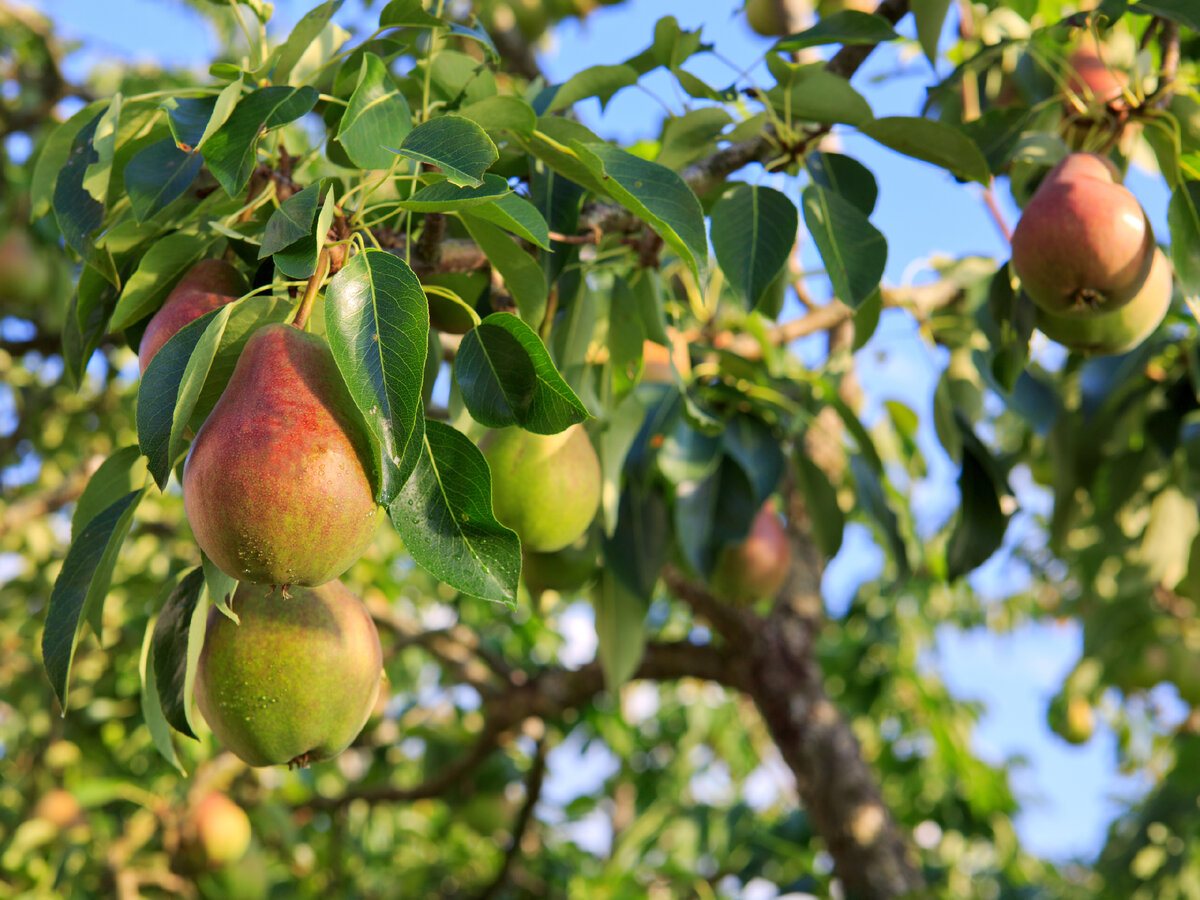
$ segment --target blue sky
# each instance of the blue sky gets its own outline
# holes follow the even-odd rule
[[[1045,706],[1080,654],[1080,632],[1072,624],[1027,625],[1008,635],[943,630],[928,663],[937,667],[956,696],[983,700],[987,709],[975,739],[979,752],[993,761],[1017,755],[1029,760],[1014,782],[1027,804],[1016,825],[1029,850],[1057,859],[1092,856],[1101,846],[1107,825],[1120,808],[1111,798],[1132,796],[1138,787],[1116,773],[1113,736],[1103,726],[1089,744],[1074,748],[1050,733],[1045,723]],[[902,285],[928,276],[919,262],[937,254],[1006,257],[1007,248],[985,209],[978,186],[962,186],[942,170],[898,156],[853,133],[844,134],[844,148],[875,171],[881,192],[873,220],[890,241],[886,282]],[[602,7],[585,22],[566,23],[539,57],[545,71],[558,82],[587,65],[619,62],[644,48],[656,18],[674,14],[685,28],[701,28],[723,58],[746,68],[769,44],[749,31],[736,11],[738,0],[636,0],[619,7]],[[71,71],[83,71],[101,59],[160,60],[192,65],[202,74],[215,44],[202,19],[182,4],[148,0],[41,0],[32,4],[56,18],[64,35],[82,40],[89,49],[73,57]],[[889,312],[857,362],[870,399],[864,415],[873,416],[884,399],[900,399],[927,419],[934,385],[946,359],[923,344],[907,316]],[[889,47],[874,55],[853,81],[879,114],[917,114],[931,74],[927,61]],[[637,88],[620,91],[602,115],[595,99],[580,105],[585,119],[600,135],[627,140],[656,136],[663,110],[658,99]],[[861,579],[878,571],[881,557],[865,528],[851,526],[843,551],[828,569],[824,593],[832,611],[843,609]],[[930,464],[930,477],[912,490],[920,520],[943,522],[957,506],[956,471],[928,430],[920,438]],[[1160,234],[1165,234],[1166,193],[1160,182],[1134,171],[1128,180]],[[1023,573],[995,562],[972,581],[986,595],[1001,595],[1019,587]],[[699,56],[686,67],[715,84],[729,84],[737,70],[713,56]],[[316,0],[275,0],[277,34],[289,28]],[[591,611],[582,606],[572,620],[576,652],[591,656],[585,631]],[[796,195],[797,186],[755,167],[740,176]],[[645,85],[678,112],[677,96],[661,72]],[[1016,210],[1002,183],[996,192],[1010,224],[1016,221]],[[338,20],[348,25],[366,19],[352,1]],[[551,774],[581,764],[579,759],[551,760]],[[1045,503],[1045,498],[1032,490],[1020,492],[1023,503]],[[876,78],[899,68],[904,74],[883,84]],[[818,353],[819,337],[800,348],[801,353]],[[808,246],[804,259],[815,269],[820,263]],[[898,29],[912,35],[908,19]]]

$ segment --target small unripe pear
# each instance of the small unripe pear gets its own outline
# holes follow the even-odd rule
[[[223,745],[251,766],[302,765],[331,758],[342,752],[362,730],[373,708],[382,677],[382,655],[376,627],[362,602],[339,580],[314,588],[292,588],[289,596],[246,585],[238,586],[231,605],[241,620],[238,625],[214,607],[209,613],[206,632],[197,667],[195,696],[202,715]]]
[[[151,319],[147,326],[138,349],[140,372],[144,373],[153,357],[163,345],[183,327],[208,312],[234,300],[245,291],[245,282],[238,270],[224,260],[206,259],[192,266],[172,290],[161,308]]]
[[[791,559],[790,545],[781,521],[772,503],[768,500],[755,517],[749,535],[739,543],[727,546],[720,551],[709,581],[716,596],[735,604],[745,605],[777,595],[787,575]]]
[[[1156,250],[1150,274],[1139,293],[1128,303],[1114,311],[1087,318],[1058,316],[1039,308],[1036,312],[1036,326],[1048,337],[1071,350],[1087,355],[1115,355],[1128,352],[1143,343],[1162,323],[1170,307],[1173,290],[1171,265],[1162,250]]]
[[[1115,167],[1106,158],[1090,153],[1072,153],[1052,169],[1028,203],[1012,236],[1012,264],[1028,296],[1043,310],[1059,316],[1085,317],[1116,310],[1136,297],[1150,273],[1154,260],[1155,244],[1151,226],[1135,196],[1115,180]]]
[[[258,584],[319,585],[339,576],[368,548],[377,530],[378,511],[369,474],[371,457],[356,409],[325,341],[289,325],[277,324],[261,327],[247,342],[225,391],[197,434],[182,472],[185,512],[199,546],[222,571],[240,581]]]
[[[208,865],[218,867],[235,861],[244,855],[249,846],[251,835],[251,825],[248,817],[243,809],[222,793],[213,792],[206,795],[192,811],[184,828],[188,838],[193,839]]]
[[[1086,103],[1111,104],[1122,98],[1128,78],[1125,74],[1108,65],[1094,47],[1084,46],[1076,50],[1068,59],[1070,72],[1067,82],[1069,90]]]
[[[562,549],[580,537],[591,523],[599,507],[601,487],[601,473],[598,459],[584,428],[574,425],[559,434],[539,435],[514,427],[498,430],[488,435],[480,445],[492,472],[493,510],[498,520],[518,533],[525,550],[547,553]]]

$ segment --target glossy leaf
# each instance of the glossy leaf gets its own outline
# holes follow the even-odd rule
[[[73,542],[64,561],[50,596],[42,642],[43,661],[52,686],[64,712],[68,709],[67,696],[70,671],[77,642],[84,621],[95,621],[109,588],[118,553],[132,524],[133,516],[144,491],[133,491],[113,503],[93,518]]]
[[[407,102],[389,73],[383,61],[374,53],[365,53],[357,85],[341,118],[337,138],[350,160],[359,167],[369,169],[388,169],[396,156],[390,148],[400,145],[412,129],[412,114]]]
[[[546,221],[536,207],[525,198],[511,192],[471,209],[471,215],[492,223],[546,250],[550,250],[549,228]]]
[[[958,485],[960,493],[960,505],[958,517],[947,548],[947,565],[949,578],[956,579],[983,564],[1002,544],[1009,517],[1002,512],[998,490],[986,458],[987,451],[965,424],[959,423],[963,430],[962,461]]]
[[[140,260],[138,267],[126,283],[111,317],[110,328],[120,330],[157,310],[175,285],[191,267],[204,256],[214,240],[213,236],[178,231],[155,242]]]
[[[698,199],[679,175],[665,167],[632,155],[610,144],[572,141],[571,145],[580,160],[604,186],[604,192],[647,223],[671,246],[697,277],[707,263],[708,247],[704,226],[704,217]]]
[[[144,633],[139,661],[139,676],[141,681],[140,706],[143,718],[151,735],[152,741],[161,756],[183,776],[187,774],[180,760],[172,739],[170,726],[163,713],[162,707],[152,655],[152,644],[153,630],[157,623],[157,619],[152,617],[147,623]]]
[[[97,159],[98,155],[92,146],[92,139],[103,113],[96,114],[91,121],[82,127],[72,142],[70,154],[58,175],[53,194],[53,210],[61,233],[68,246],[82,257],[87,258],[91,247],[91,235],[104,222],[104,204],[94,199],[82,185],[89,164]]]
[[[145,482],[146,468],[138,446],[128,446],[115,451],[96,469],[75,505],[71,525],[72,536],[78,536],[82,530],[95,516],[122,497],[141,488]]]
[[[860,125],[860,131],[882,144],[898,152],[945,168],[957,176],[986,185],[990,177],[987,161],[973,141],[957,129],[944,123],[917,117],[894,116],[871,120]]]
[[[796,239],[798,215],[795,205],[783,194],[770,188],[741,184],[720,200],[712,210],[711,238],[717,260],[733,288],[751,310],[756,306],[768,287],[785,267]]]
[[[537,115],[529,104],[519,97],[507,95],[495,95],[464,106],[459,111],[460,115],[473,121],[487,132],[500,132],[505,131],[528,137],[532,135],[537,126]]]
[[[271,86],[258,89],[240,99],[225,123],[206,140],[200,150],[212,174],[230,196],[237,195],[244,189],[254,167],[258,141],[261,134],[295,120],[309,112],[317,102],[317,91],[309,86],[299,88]]]
[[[281,83],[287,83],[293,68],[342,5],[344,0],[327,0],[306,13],[295,26],[277,53],[274,71],[274,80]]]
[[[483,175],[498,158],[497,147],[478,124],[461,116],[447,115],[429,120],[419,125],[408,134],[395,152],[404,157],[439,167],[451,183],[463,187],[477,187],[482,183]]]
[[[97,100],[84,107],[51,131],[40,151],[34,164],[30,186],[31,220],[37,220],[51,210],[56,183],[63,167],[67,163],[77,135],[86,126],[104,109],[107,101]]]
[[[435,420],[426,420],[422,452],[414,472],[388,508],[391,519],[413,559],[443,583],[476,597],[514,605],[521,567],[520,544],[516,534],[499,523],[492,514],[490,470],[481,452],[468,438],[450,426]]]
[[[124,185],[137,221],[144,221],[157,213],[184,194],[194,181],[203,164],[203,159],[197,152],[188,153],[179,149],[173,139],[166,138],[139,151],[131,158],[124,171]]]
[[[1192,0],[1141,0],[1130,9],[1136,13],[1157,15],[1175,22],[1189,29],[1193,32],[1200,32],[1200,12]]]
[[[775,56],[768,56],[768,65],[779,83],[767,92],[767,97],[774,108],[781,113],[785,112],[794,119],[817,122],[861,125],[871,120],[872,111],[868,103],[851,85],[849,80],[827,70],[822,62],[795,66]]]
[[[505,179],[497,175],[489,173],[484,175],[482,183],[475,187],[464,187],[456,186],[448,180],[435,181],[420,188],[410,197],[396,202],[395,207],[423,213],[434,212],[454,212],[466,209],[472,209],[499,199],[511,193],[511,189]]]
[[[204,571],[198,567],[189,571],[171,592],[161,610],[154,631],[151,644],[151,655],[161,708],[166,720],[175,730],[192,738],[197,738],[189,720],[188,706],[191,695],[190,682],[193,678],[200,647],[189,640],[194,618],[198,616],[202,619],[206,617],[206,609],[199,604],[204,582]]]
[[[878,286],[886,264],[887,246],[885,238],[858,208],[840,196],[814,183],[803,190],[804,219],[824,262],[836,296],[850,307],[856,308],[872,294]]]
[[[428,301],[414,273],[400,258],[383,251],[369,250],[355,256],[332,280],[325,295],[325,328],[336,363],[381,452],[380,504],[387,505],[407,480],[418,460],[422,407],[421,391],[429,328]]]
[[[874,211],[878,193],[878,187],[873,173],[860,162],[852,157],[818,149],[806,156],[806,164],[813,183],[840,195],[868,216]]]
[[[548,289],[541,266],[503,231],[497,227],[468,213],[461,217],[470,236],[481,248],[493,267],[501,274],[523,320],[532,327],[539,328],[545,313]]]
[[[828,16],[822,16],[816,25],[796,34],[785,37],[776,43],[773,50],[793,52],[811,47],[832,44],[850,45],[861,44],[874,44],[898,39],[899,36],[883,17],[855,10],[845,9]]]
[[[320,203],[319,197],[321,184],[317,182],[288,198],[273,212],[266,225],[258,257],[261,260],[312,235]]]
[[[494,313],[464,336],[455,361],[454,372],[465,405],[475,420],[491,428],[500,428],[515,424],[538,434],[554,434],[588,418],[588,411],[558,372],[540,338],[525,322],[510,313]]]

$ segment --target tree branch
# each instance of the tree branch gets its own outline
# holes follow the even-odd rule
[[[479,895],[478,900],[489,900],[503,888],[514,863],[521,852],[521,844],[533,818],[533,811],[540,798],[546,767],[546,743],[544,738],[538,741],[533,761],[525,783],[525,800],[514,821],[510,846],[506,850],[500,870],[492,881]]]

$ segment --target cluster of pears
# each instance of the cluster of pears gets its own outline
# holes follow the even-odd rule
[[[1128,352],[1146,340],[1162,322],[1170,306],[1173,284],[1170,262],[1156,244],[1151,226],[1136,197],[1120,183],[1118,170],[1107,157],[1089,153],[1073,153],[1051,170],[1026,206],[1012,237],[1012,265],[1024,290],[1036,307],[1036,326],[1050,338],[1071,349],[1084,354],[1110,355]]]
[[[241,624],[212,608],[194,682],[200,712],[223,744],[250,765],[301,765],[335,756],[347,747],[363,727],[375,703],[382,676],[382,656],[377,631],[363,603],[337,578],[362,555],[374,537],[379,519],[364,428],[326,342],[291,325],[271,324],[258,329],[245,344],[227,387],[193,441],[182,472],[185,513],[200,548],[221,571],[241,582],[230,600]],[[188,322],[235,298],[244,284],[238,271],[224,262],[208,260],[190,270],[146,328],[141,349],[143,370],[159,347]]]

